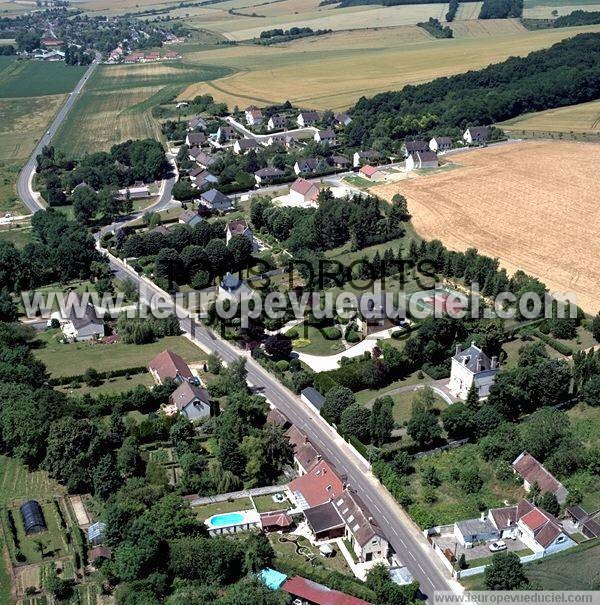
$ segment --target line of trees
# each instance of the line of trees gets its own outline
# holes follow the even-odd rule
[[[522,16],[523,8],[523,0],[484,0],[479,15],[479,19],[493,19],[516,18]]]

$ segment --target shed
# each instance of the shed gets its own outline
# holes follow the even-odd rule
[[[307,387],[301,391],[301,399],[306,403],[314,408],[315,408],[319,413],[325,402],[325,397],[318,391],[312,387]]]
[[[28,535],[45,531],[47,527],[40,504],[34,500],[29,500],[21,505],[20,510],[23,520],[24,527],[26,535]]]

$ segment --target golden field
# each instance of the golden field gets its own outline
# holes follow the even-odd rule
[[[600,134],[600,99],[587,103],[548,110],[536,113],[526,114],[499,124],[500,127],[507,131],[530,131],[554,133],[587,133]]]
[[[415,84],[500,62],[513,55],[525,55],[532,51],[547,47],[565,38],[587,31],[600,31],[600,25],[585,27],[530,31],[516,31],[492,36],[487,34],[446,40],[432,39],[423,29],[412,26],[375,30],[340,32],[316,38],[308,38],[289,44],[265,47],[252,45],[226,47],[189,54],[185,59],[205,64],[231,67],[239,72],[232,75],[190,86],[179,96],[187,100],[198,94],[211,93],[217,100],[226,102],[230,107],[252,103],[261,105],[289,100],[298,105],[318,109],[346,109],[363,95],[370,96],[379,92],[401,89],[405,84]]]
[[[493,146],[482,149],[458,153],[450,157],[456,169],[375,187],[371,191],[389,200],[396,193],[406,195],[415,228],[426,239],[439,239],[452,250],[464,250],[473,246],[486,255],[498,258],[510,273],[520,269],[541,279],[551,291],[576,291],[579,306],[589,313],[597,313],[600,308],[600,239],[597,234],[600,223],[600,208],[597,197],[600,144],[546,141],[530,141]]]

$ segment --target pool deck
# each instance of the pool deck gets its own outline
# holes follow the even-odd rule
[[[204,521],[211,535],[215,534],[236,533],[239,531],[246,531],[251,528],[260,526],[260,516],[258,512],[252,508],[248,510],[235,511],[227,513],[221,513],[212,516]],[[212,520],[218,518],[229,518],[236,521],[230,523],[226,523],[217,525],[213,525]]]

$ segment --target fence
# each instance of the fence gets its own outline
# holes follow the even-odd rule
[[[444,445],[425,452],[420,452],[415,454],[413,458],[419,458],[431,455],[438,453],[461,446],[469,441],[469,438],[465,438],[460,440],[456,440]]]

